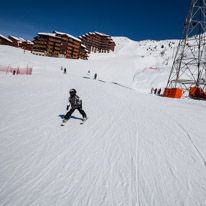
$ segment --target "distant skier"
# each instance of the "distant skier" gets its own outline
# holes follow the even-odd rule
[[[66,74],[66,68],[64,68],[64,74]]]
[[[157,92],[157,88],[155,88],[154,93],[155,95]]]
[[[97,77],[97,73],[94,74],[94,79],[98,78]]]
[[[153,86],[151,89],[151,94],[153,94],[154,90]]]
[[[66,109],[69,110],[69,112],[68,111],[64,118],[63,123],[66,123],[72,114],[76,109],[79,111],[83,118],[83,122],[87,120],[87,116],[85,112],[82,108],[82,101],[79,96],[76,95],[76,90],[74,89],[70,89],[69,94],[70,92],[70,98],[69,96],[68,103]],[[70,105],[71,107],[70,111],[69,109]]]
[[[161,87],[158,91],[158,95],[162,94],[161,93]]]

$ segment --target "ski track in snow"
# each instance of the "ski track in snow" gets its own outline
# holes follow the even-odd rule
[[[36,65],[36,72],[31,76],[1,76],[0,91],[3,98],[0,102],[2,118],[0,128],[1,139],[0,150],[0,205],[5,206],[37,206],[77,206],[92,206],[96,205],[113,206],[181,206],[206,205],[206,174],[205,165],[206,155],[205,148],[206,144],[204,127],[205,123],[205,102],[193,102],[189,100],[180,100],[170,99],[136,91],[134,85],[139,83],[138,70],[142,71],[144,63],[149,65],[146,58],[137,61],[138,50],[136,42],[125,39],[124,48],[120,45],[117,53],[112,55],[105,61],[105,56],[94,55],[92,61],[72,61],[32,56],[26,53],[28,59]],[[66,108],[69,87],[77,89],[79,95],[83,100],[83,106],[89,118],[83,126],[79,124],[81,116],[77,110],[72,114],[73,118],[68,121],[64,127],[59,127]],[[98,68],[99,75],[96,80],[85,74],[92,66]],[[60,67],[63,62],[68,64],[68,74],[64,75],[55,69]],[[148,56],[149,60],[159,64],[160,59]],[[128,70],[127,74],[121,74],[127,65]],[[147,77],[145,85],[149,85],[148,92],[151,85]],[[110,68],[106,73],[102,72],[106,67]],[[139,63],[139,68],[132,68]],[[18,61],[27,62],[23,58]],[[14,52],[5,47],[10,53]],[[119,62],[118,66],[113,66]]]
[[[182,126],[183,125],[178,124],[179,126],[183,131],[188,138],[195,149],[199,156],[205,166],[206,166],[206,162],[202,154],[199,150],[198,148],[193,141],[191,136],[189,134]]]

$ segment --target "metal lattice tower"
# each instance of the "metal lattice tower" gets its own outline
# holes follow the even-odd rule
[[[187,94],[191,86],[195,86],[202,89],[206,93],[206,32],[206,11],[205,13],[206,5],[206,0],[191,0],[191,4],[184,26],[180,41],[179,42],[176,53],[171,70],[167,84],[167,88],[179,88],[183,90],[183,94]]]

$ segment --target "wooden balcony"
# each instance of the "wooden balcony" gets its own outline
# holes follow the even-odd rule
[[[57,42],[61,42],[61,40],[59,39],[57,39],[49,37],[49,41]]]
[[[63,37],[62,35],[61,39],[62,37],[62,40],[68,41],[68,37]]]
[[[72,47],[79,48],[80,46],[81,45],[76,45],[72,43],[68,42],[68,45]]]
[[[78,53],[74,52],[73,51],[73,55],[79,56],[78,55]]]
[[[48,45],[48,48],[52,48],[52,50],[54,46],[50,45]]]
[[[72,50],[74,48],[70,47],[67,47],[67,49]]]
[[[75,41],[73,42],[77,45],[81,45],[81,43],[77,41]]]

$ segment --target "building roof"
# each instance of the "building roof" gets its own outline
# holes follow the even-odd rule
[[[12,41],[6,37],[4,35],[0,34],[0,37],[12,43]]]
[[[111,37],[111,36],[98,32],[89,32],[79,37],[81,39],[85,37],[88,37],[89,35],[93,35],[97,34],[107,38],[108,41],[115,44],[116,45],[112,38]]]
[[[33,45],[35,43],[31,42],[33,41],[27,40],[23,42],[27,42],[25,43],[29,44]]]
[[[18,41],[19,41],[19,38],[18,38],[14,36],[8,36],[10,37]]]
[[[48,36],[60,39],[62,38],[58,37],[53,33],[45,33],[39,32],[38,35]]]
[[[89,35],[93,35],[98,34],[98,35],[106,37],[111,38],[110,36],[103,33],[97,32],[89,32],[79,37],[85,37]]]
[[[81,42],[81,40],[69,34],[56,31],[53,32],[60,35],[66,35],[66,36],[71,38],[77,41]]]
[[[108,36],[106,37],[110,36],[99,32],[95,32],[95,33],[100,35],[103,36]]]
[[[25,41],[23,38],[19,37],[20,42],[21,41]]]

